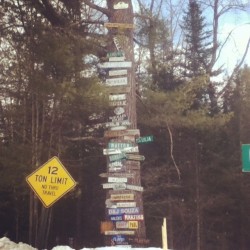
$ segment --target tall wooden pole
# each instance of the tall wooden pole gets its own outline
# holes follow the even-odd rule
[[[110,43],[108,48],[107,61],[100,66],[107,70],[107,77],[106,82],[112,107],[114,107],[114,112],[110,118],[105,135],[107,138],[107,176],[125,176],[125,183],[112,183],[112,180],[108,178],[108,183],[102,187],[107,188],[106,198],[106,220],[109,230],[104,230],[106,245],[123,245],[142,246],[147,244],[143,207],[142,191],[141,182],[141,170],[140,161],[144,159],[137,150],[138,146],[135,139],[140,136],[139,130],[137,129],[136,100],[135,66],[134,57],[133,34],[133,10],[131,0],[125,0],[121,1],[115,0],[108,0],[108,7],[112,14],[109,17],[109,22],[104,24],[108,31]],[[109,155],[110,149],[119,149],[121,153]],[[121,178],[115,179],[120,182]],[[110,231],[110,224],[112,228]]]

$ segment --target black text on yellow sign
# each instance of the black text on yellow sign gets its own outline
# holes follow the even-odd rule
[[[62,197],[64,195],[76,186],[76,182],[74,180],[57,157],[53,157],[47,162],[28,176],[26,180],[38,197],[42,202],[45,207],[49,207]]]

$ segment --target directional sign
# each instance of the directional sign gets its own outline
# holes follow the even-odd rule
[[[126,154],[126,158],[129,160],[140,161],[144,161],[145,159],[146,158],[142,155],[136,155],[130,154]]]
[[[104,137],[110,137],[108,138],[117,137],[131,135],[133,136],[141,134],[139,133],[141,132],[137,129],[132,129],[128,130],[114,131],[105,131],[104,133]]]
[[[120,230],[118,231],[105,231],[105,235],[134,235],[135,233],[135,231],[128,231]]]
[[[132,62],[128,61],[125,61],[121,62],[105,62],[101,64],[98,65],[102,68],[131,68],[132,66]]]
[[[138,223],[139,225],[138,221],[128,221],[128,228],[131,229],[138,229]]]
[[[109,61],[112,62],[125,61],[125,57],[121,56],[117,57],[109,57]]]
[[[108,177],[108,182],[111,183],[126,183],[127,182],[127,178],[125,177]]]
[[[139,214],[139,208],[137,207],[132,207],[128,208],[120,208],[112,209],[108,209],[108,214],[111,215],[127,214]]]
[[[124,194],[111,194],[110,199],[113,201],[133,201],[135,197],[134,198],[134,194],[130,193],[126,193]]]
[[[153,136],[151,135],[149,136],[141,137],[136,139],[136,142],[139,143],[148,143],[153,142]]]
[[[106,23],[105,22],[104,27],[109,28],[128,29],[134,29],[135,27],[136,26],[132,23]]]
[[[112,52],[108,52],[107,55],[109,57],[124,57],[124,55],[125,57],[124,52],[120,51],[114,51]]]
[[[126,187],[127,189],[141,192],[143,191],[143,187],[134,185],[127,184]]]
[[[136,215],[129,214],[125,214],[123,217],[124,220],[127,221],[135,221],[144,220],[144,215],[142,214],[134,214]]]
[[[243,167],[242,171],[245,172],[250,172],[250,144],[243,144],[242,147],[242,161]]]
[[[133,178],[134,176],[134,174],[133,173],[129,173],[123,172],[125,173],[102,173],[98,175],[103,178],[114,177],[120,177],[129,178]]]
[[[120,1],[118,3],[114,4],[113,8],[114,6],[114,9],[119,10],[124,9],[128,9],[129,5],[130,4]]]
[[[127,85],[128,81],[127,77],[121,77],[119,78],[112,78],[106,79],[106,85],[110,86],[114,86]]]
[[[109,95],[109,100],[111,101],[115,101],[126,100],[126,94],[118,94],[116,95]]]
[[[120,202],[116,203],[116,205],[117,208],[121,208],[124,207],[122,208],[129,207],[136,207],[136,202]]]
[[[53,157],[39,168],[29,175],[26,179],[27,182],[38,197],[42,202],[45,207],[49,207],[62,197],[64,195],[76,186],[76,182],[74,180],[57,157]]]
[[[113,221],[122,221],[123,219],[123,215],[113,215],[115,216],[110,216],[110,220]]]
[[[117,101],[113,101],[109,102],[109,105],[113,107],[120,106],[126,106],[127,105],[127,101],[125,100],[121,100]]]
[[[128,71],[126,70],[109,70],[109,76],[121,76],[119,75],[123,76],[121,75],[127,75]]]
[[[108,148],[113,149],[122,149],[130,147],[132,147],[132,143],[122,142],[109,142],[108,144]]]

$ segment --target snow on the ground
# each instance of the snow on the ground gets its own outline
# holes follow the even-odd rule
[[[21,242],[17,243],[13,242],[9,239],[6,237],[2,237],[4,238],[0,238],[0,250],[37,250],[37,249],[32,247],[27,244]],[[116,246],[118,247],[113,246],[115,247],[107,247],[89,248],[83,248],[80,250],[124,250],[129,248],[120,247]],[[57,246],[53,248],[51,249],[53,250],[74,250],[74,249],[68,246]],[[150,248],[133,248],[133,250],[141,250],[145,249],[150,250],[163,250],[160,248],[148,247]]]

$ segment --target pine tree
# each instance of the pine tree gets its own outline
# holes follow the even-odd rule
[[[210,74],[209,69],[209,63],[211,59],[212,54],[212,50],[211,43],[208,39],[212,33],[206,30],[207,26],[205,22],[205,18],[203,17],[201,8],[199,4],[194,0],[190,0],[189,3],[188,9],[185,13],[183,20],[182,28],[184,33],[185,40],[186,46],[184,54],[185,58],[184,66],[184,76],[191,77],[195,77],[200,76],[206,74]]]

